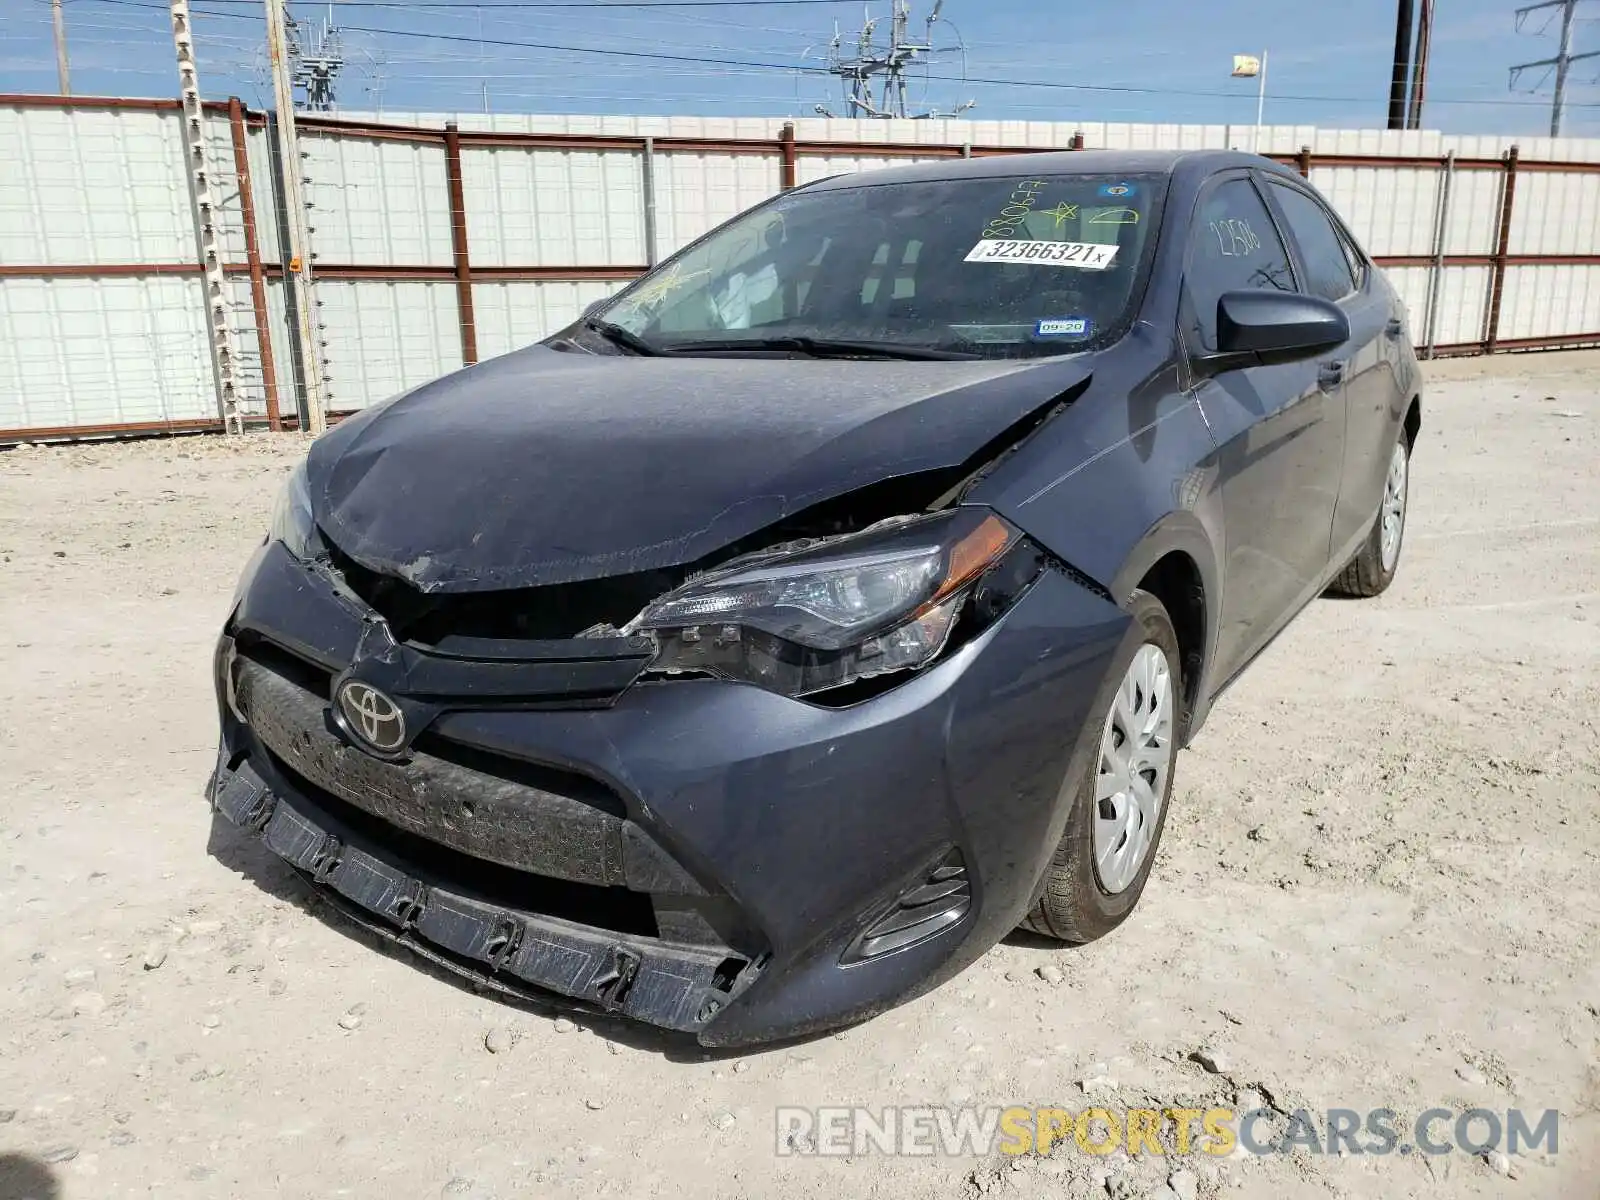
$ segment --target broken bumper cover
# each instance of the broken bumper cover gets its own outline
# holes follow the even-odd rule
[[[1123,639],[1137,636],[1121,609],[1050,569],[997,622],[934,666],[884,695],[836,710],[736,684],[697,680],[634,683],[605,708],[534,710],[441,701],[419,748],[496,776],[496,763],[545,766],[601,784],[616,803],[585,814],[530,790],[450,774],[419,752],[402,794],[355,759],[326,717],[326,696],[305,688],[317,711],[277,709],[280,728],[243,708],[222,662],[252,643],[289,651],[332,677],[349,665],[362,630],[323,578],[271,545],[251,565],[218,659],[223,742],[211,795],[218,814],[249,831],[371,925],[494,987],[549,990],[724,1046],[810,1034],[868,1017],[950,978],[1012,929],[1034,900],[1096,740],[1085,721],[1108,687],[1107,668]],[[891,936],[910,900],[937,893],[961,898],[909,945]],[[587,898],[636,900],[655,915],[649,927],[587,916]],[[497,828],[525,832],[489,840],[461,799],[482,794]],[[544,899],[560,880],[578,895]],[[563,841],[562,821],[571,819],[582,832]],[[512,871],[496,890],[479,881]]]
[[[482,975],[513,991],[520,982],[672,1029],[694,1030],[715,1014],[727,996],[718,987],[722,953],[599,932],[486,903],[425,882],[376,845],[363,845],[358,835],[313,804],[282,787],[274,792],[246,760],[234,771],[220,761],[210,789],[215,811],[240,828],[257,834],[272,851],[326,891],[345,901],[344,910],[367,927],[412,945],[441,965]]]

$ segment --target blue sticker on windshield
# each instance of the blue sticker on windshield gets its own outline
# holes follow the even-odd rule
[[[1088,336],[1091,330],[1091,323],[1089,319],[1080,317],[1070,318],[1042,319],[1036,324],[1035,337],[1081,337]]]
[[[1099,196],[1109,198],[1124,198],[1134,196],[1136,192],[1135,186],[1127,183],[1106,184],[1099,187]]]

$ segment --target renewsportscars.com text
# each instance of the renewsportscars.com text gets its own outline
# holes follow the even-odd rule
[[[1542,1111],[1431,1108],[1408,1120],[1392,1109],[1331,1108],[1318,1114],[1302,1108],[1286,1114],[1266,1107],[1242,1112],[1229,1108],[987,1107],[904,1106],[875,1108],[862,1107],[778,1108],[775,1117],[777,1155],[979,1156],[997,1152],[1013,1155],[1069,1152],[1103,1156],[1122,1149],[1130,1154],[1226,1156],[1239,1150],[1256,1155],[1294,1153],[1368,1155],[1517,1154],[1559,1151],[1559,1112]]]

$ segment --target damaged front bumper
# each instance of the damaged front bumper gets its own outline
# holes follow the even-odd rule
[[[210,793],[217,814],[254,835],[367,924],[492,987],[549,991],[725,1046],[801,1035],[865,1018],[951,977],[1011,929],[1033,901],[1093,748],[1086,724],[1121,640],[1136,635],[1122,610],[1050,568],[989,628],[901,686],[843,709],[714,680],[639,681],[625,645],[585,678],[628,675],[632,682],[598,684],[575,706],[475,681],[549,669],[466,646],[450,656],[373,641],[374,620],[327,573],[267,544],[250,567],[216,660],[223,739]],[[402,756],[388,762],[353,746],[333,719],[329,698],[338,680],[387,660],[420,732]]]

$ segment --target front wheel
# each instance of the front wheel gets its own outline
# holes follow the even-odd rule
[[[1176,635],[1164,606],[1150,594],[1136,590],[1128,607],[1144,637],[1128,658],[1119,661],[1120,682],[1105,708],[1095,715],[1101,729],[1095,770],[1088,774],[1076,798],[1047,875],[1041,897],[1022,923],[1024,928],[1065,942],[1082,943],[1097,939],[1117,927],[1135,907],[1150,873],[1167,815],[1180,725],[1181,661]]]
[[[1408,504],[1409,469],[1409,442],[1403,431],[1393,448],[1381,506],[1368,537],[1361,549],[1329,586],[1329,591],[1335,594],[1359,598],[1376,596],[1387,589],[1395,577],[1402,547]]]

